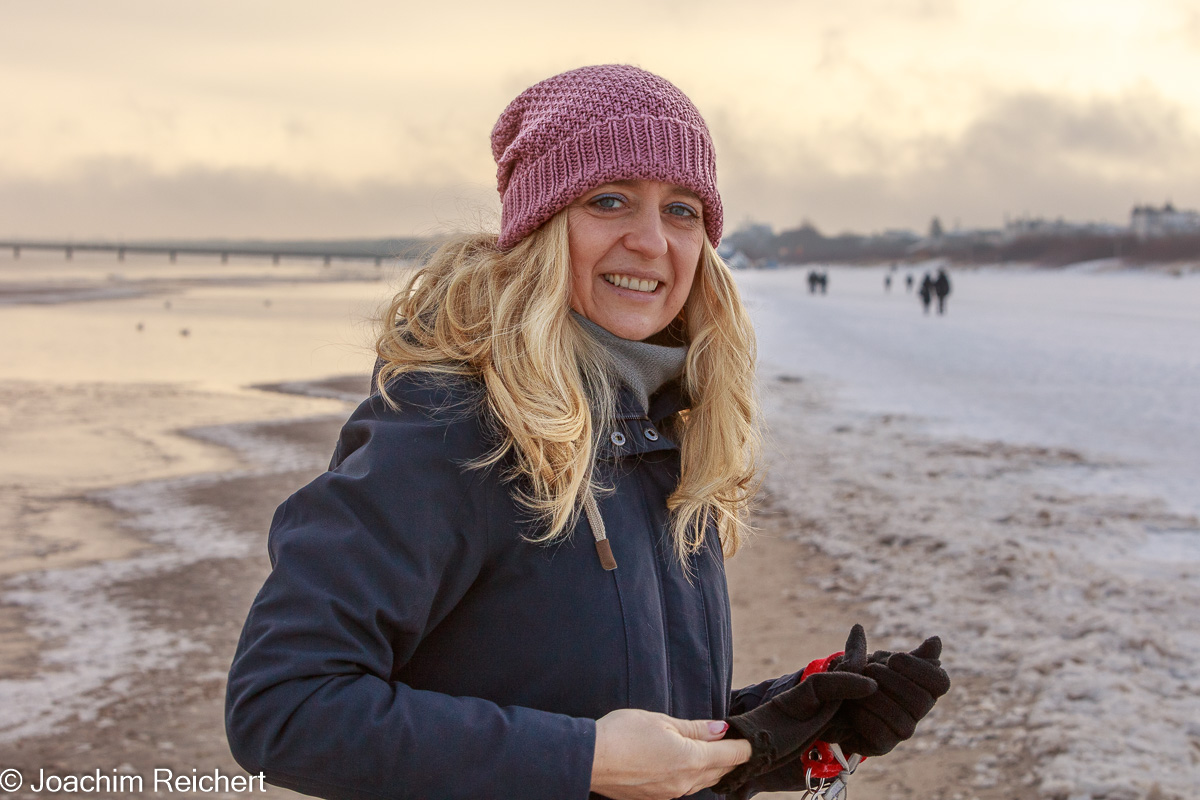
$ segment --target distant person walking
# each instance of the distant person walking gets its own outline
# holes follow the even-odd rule
[[[906,292],[911,292],[913,288],[914,283],[914,279],[912,273],[907,273],[905,278]]]
[[[828,279],[827,273],[816,271],[818,270],[810,270],[807,276],[808,285],[810,294],[815,294],[819,292],[824,295],[827,291]]]
[[[892,276],[890,273],[885,275],[884,281],[884,285],[885,291],[890,293],[892,284]]]
[[[928,272],[926,272],[920,285],[919,294],[925,315],[929,313],[931,301],[934,293],[934,284],[933,280]]]
[[[933,287],[937,297],[939,315],[945,313],[945,301],[951,290],[950,280],[944,269],[939,269]]]

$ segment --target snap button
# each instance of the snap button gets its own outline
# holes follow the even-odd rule
[[[659,438],[659,434],[652,428],[645,428],[644,433],[645,437],[650,441],[657,441]]]
[[[625,435],[619,431],[613,431],[611,434],[610,439],[613,444],[617,446],[623,446],[626,441]]]

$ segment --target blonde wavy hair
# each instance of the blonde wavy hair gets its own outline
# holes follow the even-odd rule
[[[387,391],[388,381],[408,372],[425,372],[469,376],[483,382],[487,412],[497,421],[501,442],[473,467],[492,467],[511,455],[513,465],[505,477],[512,480],[518,501],[543,524],[526,539],[548,543],[571,535],[587,495],[603,493],[594,468],[599,436],[610,427],[615,415],[615,384],[608,356],[569,314],[571,287],[567,210],[562,211],[507,253],[496,249],[496,234],[463,234],[441,245],[397,293],[383,315],[375,349],[381,363],[375,384],[387,403],[397,405]],[[728,268],[705,236],[698,271],[679,321],[689,344],[682,385],[692,407],[675,418],[670,431],[681,445],[681,480],[668,500],[674,549],[682,564],[701,547],[707,522],[714,520],[725,556],[733,555],[749,534],[748,511],[759,481],[760,416],[754,383],[756,345],[753,329]]]

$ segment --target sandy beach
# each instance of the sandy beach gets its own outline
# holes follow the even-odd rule
[[[277,503],[324,468],[341,422],[368,390],[370,321],[400,272],[392,268],[185,262],[172,272],[152,261],[116,265],[109,259],[18,261],[0,257],[0,515],[0,770],[18,769],[25,785],[0,797],[31,798],[44,775],[142,776],[144,789],[112,796],[152,796],[154,772],[242,775],[225,744],[222,717],[225,675],[246,611],[267,570],[266,530]],[[1193,620],[1200,600],[1200,568],[1188,560],[1164,560],[1151,570],[1091,557],[1140,545],[1148,530],[1188,532],[1200,527],[1195,516],[1150,495],[1092,492],[1076,477],[1105,463],[1087,450],[940,433],[916,415],[883,413],[844,401],[845,387],[824,375],[765,362],[760,375],[769,431],[768,476],[755,520],[761,535],[728,565],[734,616],[736,685],[788,672],[841,647],[852,623],[864,623],[871,647],[911,647],[930,634],[942,635],[954,687],[910,742],[860,767],[850,791],[854,798],[1145,800],[1193,797],[1200,778],[1200,673],[1171,621]],[[271,798],[292,795],[267,786]]]

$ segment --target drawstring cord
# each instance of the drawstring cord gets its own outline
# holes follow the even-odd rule
[[[594,535],[596,548],[603,570],[610,571],[616,569],[617,565],[609,542],[606,535],[606,530],[594,496],[589,492],[584,501],[584,509]]]

